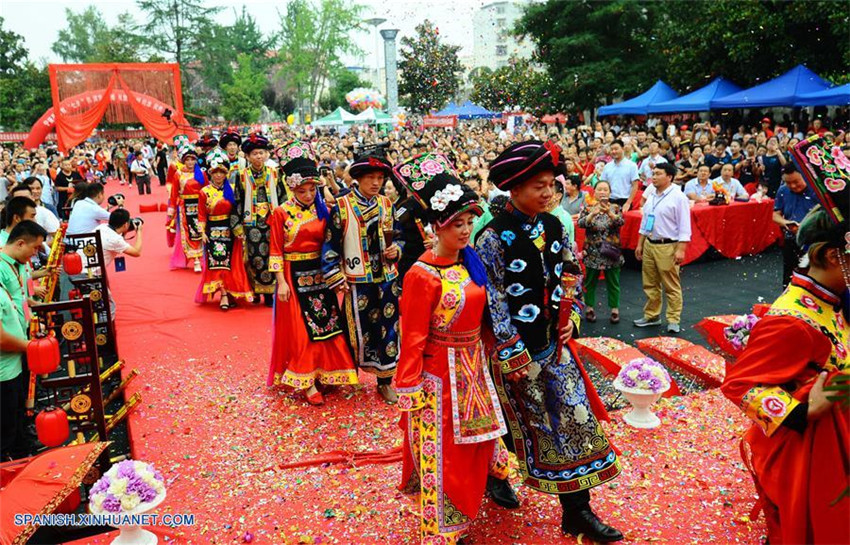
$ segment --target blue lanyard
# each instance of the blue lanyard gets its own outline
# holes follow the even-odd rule
[[[653,215],[657,207],[673,190],[672,186],[659,198],[657,192],[653,197],[653,204],[652,209],[650,213]]]

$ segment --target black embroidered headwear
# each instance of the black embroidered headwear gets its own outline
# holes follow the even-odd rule
[[[543,142],[536,139],[514,144],[507,148],[495,159],[490,164],[489,179],[501,190],[506,191],[542,171],[547,170],[557,173],[558,165],[561,161],[560,148],[552,142]]]
[[[480,215],[479,196],[470,188],[459,180],[453,166],[445,156],[437,153],[423,153],[410,158],[396,165],[393,170],[396,179],[400,180],[416,201],[424,208],[429,221],[440,226],[445,225],[458,215],[465,212],[470,212]]]

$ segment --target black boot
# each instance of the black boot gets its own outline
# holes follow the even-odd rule
[[[498,505],[507,509],[516,509],[521,506],[516,496],[507,479],[502,480],[488,475],[487,482],[487,495]]]
[[[624,536],[620,531],[603,523],[590,508],[590,495],[588,490],[579,492],[559,495],[559,499],[563,510],[561,526],[563,533],[575,536],[582,534],[590,540],[600,543],[609,543],[623,540]]]

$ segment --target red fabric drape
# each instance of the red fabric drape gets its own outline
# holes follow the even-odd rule
[[[159,113],[145,105],[150,101],[149,97],[134,92],[118,73],[117,77],[120,88],[126,92],[130,99],[129,104],[140,121],[145,127],[156,139],[171,143],[174,136],[180,133],[186,133],[192,141],[199,137],[191,128],[181,113],[175,111],[172,115],[173,122],[169,121]]]
[[[117,80],[113,73],[103,94],[94,107],[78,114],[63,114],[60,109],[60,115],[56,116],[56,127],[58,147],[62,151],[66,151],[87,139],[103,117],[110,102],[109,98]],[[51,83],[54,88],[54,112],[58,105],[58,93],[55,89],[56,85],[55,81],[56,75],[55,70],[50,70]]]

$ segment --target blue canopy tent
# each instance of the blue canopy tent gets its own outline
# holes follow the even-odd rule
[[[458,105],[453,102],[449,102],[449,104],[441,110],[431,115],[436,116],[451,116],[458,115],[457,109],[459,109]]]
[[[824,80],[803,65],[798,66],[774,79],[742,91],[720,98],[711,101],[711,108],[722,110],[740,108],[778,107],[793,107],[803,95],[825,90],[833,85],[829,82]]]
[[[650,105],[646,110],[650,113],[667,113],[696,112],[709,111],[711,100],[723,97],[743,90],[738,85],[720,76],[707,85],[688,94],[675,99]]]
[[[813,93],[802,95],[795,105],[798,106],[828,106],[832,105],[839,106],[845,106],[850,105],[850,83]]]
[[[482,119],[498,117],[502,114],[490,111],[480,106],[475,104],[470,101],[467,101],[457,108],[457,114],[459,119]]]
[[[598,116],[618,115],[646,115],[648,107],[654,104],[671,100],[677,98],[679,94],[662,81],[658,80],[651,88],[642,94],[628,100],[616,104],[600,107],[597,113]]]

